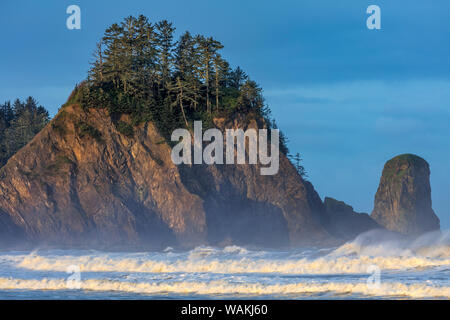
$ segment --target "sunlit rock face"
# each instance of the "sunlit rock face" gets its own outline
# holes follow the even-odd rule
[[[371,215],[373,219],[388,230],[396,231],[408,235],[416,235],[440,228],[440,221],[432,209],[430,179],[430,171],[429,164],[423,159],[415,155],[409,154],[405,154],[396,157],[390,160],[385,164],[379,186],[375,198],[375,202],[374,209]]]
[[[311,184],[303,180],[286,157],[280,154],[280,171],[274,176],[261,176],[259,165],[175,165],[171,159],[171,148],[151,122],[143,123],[135,127],[133,137],[126,136],[117,131],[113,121],[130,121],[125,114],[119,119],[112,119],[104,108],[84,110],[76,104],[63,107],[53,120],[26,146],[10,159],[0,171],[0,236],[15,228],[21,231],[31,243],[73,247],[80,246],[111,248],[150,246],[164,247],[169,245],[194,246],[201,244],[228,244],[276,246],[318,244],[331,238],[322,224],[324,206]],[[238,118],[217,121],[216,126],[221,129],[259,127],[258,121]]]

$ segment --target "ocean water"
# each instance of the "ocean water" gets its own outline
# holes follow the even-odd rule
[[[384,232],[375,230],[362,234],[354,240],[336,248],[260,249],[231,246],[223,248],[201,246],[187,252],[168,248],[159,252],[105,252],[89,250],[36,250],[32,252],[0,252],[0,299],[211,299],[355,299],[450,299],[450,231],[428,233],[415,240],[398,239]]]

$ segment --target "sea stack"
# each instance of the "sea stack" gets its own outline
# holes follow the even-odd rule
[[[233,166],[217,165],[176,165],[171,161],[171,147],[150,120],[133,127],[133,136],[128,136],[117,130],[113,119],[104,108],[84,109],[77,104],[64,106],[50,123],[0,169],[0,245],[7,234],[22,235],[33,244],[55,246],[99,248],[103,249],[180,246],[191,247],[201,244],[218,245],[224,244],[274,246],[320,243],[329,238],[329,234],[321,224],[324,208],[319,196],[309,182],[304,181],[284,154],[280,154],[280,171],[274,176],[261,176],[259,165],[246,164]],[[237,116],[232,119],[215,119],[218,128],[224,133],[227,128],[258,129],[257,121]],[[115,121],[131,122],[129,115],[123,115]]]
[[[327,215],[326,226],[328,231],[337,238],[341,239],[350,240],[362,233],[374,229],[382,229],[382,227],[378,224],[366,213],[359,213],[354,211],[354,208],[344,202],[325,196],[324,203]]]
[[[419,235],[426,232],[440,229],[440,222],[432,208],[430,180],[430,170],[429,165],[425,160],[418,156],[410,154],[403,154],[390,160],[385,164],[380,182],[375,198],[374,209],[371,216],[377,223],[389,230],[398,232],[407,235]]]

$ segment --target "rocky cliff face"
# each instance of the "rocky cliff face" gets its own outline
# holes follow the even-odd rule
[[[352,207],[341,201],[336,200],[332,198],[326,197],[324,200],[324,204],[327,214],[327,221],[325,225],[330,233],[337,238],[348,240],[352,239],[364,232],[374,229],[381,229],[382,227],[377,223],[366,213],[358,213],[354,211]]]
[[[279,174],[272,176],[260,176],[259,166],[249,165],[208,165],[177,166],[172,163],[170,155],[171,149],[151,123],[142,124],[135,128],[134,137],[130,138],[118,132],[106,111],[102,109],[82,110],[77,104],[63,108],[47,127],[13,157],[0,171],[0,233],[24,234],[26,238],[34,243],[63,246],[124,247],[212,244],[228,243],[265,245],[309,244],[322,242],[330,237],[322,223],[325,213],[323,205],[311,184],[302,180],[288,160],[281,154]],[[254,121],[242,123],[235,119],[232,123],[217,123],[224,128],[237,125],[256,126]],[[121,121],[129,121],[124,115]]]
[[[405,154],[396,157],[390,160],[385,164],[377,193],[375,197],[375,205],[371,216],[376,221],[387,229],[409,235],[417,235],[428,231],[435,230],[440,228],[440,223],[432,208],[431,202],[430,171],[428,163],[423,159],[417,156],[409,154]]]
[[[16,225],[15,224],[7,213],[1,210],[0,211],[0,249],[7,249],[12,250],[10,249],[20,248],[24,243],[25,239],[24,235],[23,230]]]

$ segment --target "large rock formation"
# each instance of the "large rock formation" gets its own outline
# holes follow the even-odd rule
[[[8,230],[19,229],[32,243],[64,246],[125,247],[211,244],[228,243],[266,245],[313,244],[329,239],[329,234],[322,224],[325,213],[324,207],[312,185],[302,180],[286,157],[281,155],[279,173],[273,176],[261,176],[259,165],[177,166],[171,162],[171,148],[150,122],[135,127],[134,137],[130,138],[118,132],[111,118],[104,109],[84,110],[75,104],[63,108],[46,128],[41,131],[29,144],[12,157],[0,171],[0,235]],[[257,127],[256,122],[239,119],[228,121],[217,121],[218,127]],[[130,121],[125,115],[120,121]]]
[[[358,213],[354,211],[352,207],[341,201],[336,200],[327,196],[324,200],[324,204],[327,212],[327,219],[325,226],[330,233],[337,238],[349,240],[354,238],[360,234],[370,230],[383,228],[366,213]]]
[[[399,232],[408,235],[416,235],[440,228],[440,223],[432,208],[429,165],[425,160],[415,155],[409,154],[405,154],[396,157],[390,160],[385,164],[377,193],[375,197],[375,205],[371,217],[381,225],[390,230]]]
[[[4,211],[0,210],[0,250],[7,249],[12,250],[10,249],[20,248],[24,243],[25,239],[24,235],[23,230],[16,225],[12,220],[10,216]]]

